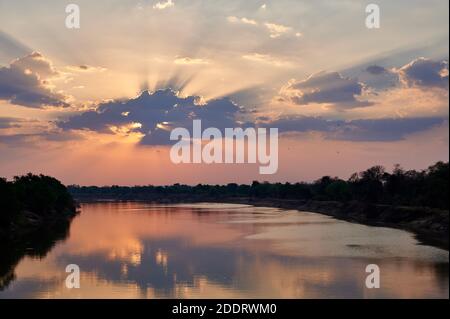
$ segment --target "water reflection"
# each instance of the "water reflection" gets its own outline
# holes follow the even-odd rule
[[[83,204],[81,215],[72,223],[70,239],[57,245],[44,259],[24,258],[16,268],[16,280],[0,293],[0,298],[20,297],[101,298],[163,298],[170,297],[183,298],[214,297],[231,298],[257,297],[290,298],[420,298],[448,298],[448,251],[419,245],[409,233],[391,229],[368,227],[335,220],[322,215],[247,206],[207,204],[165,206],[136,203]],[[370,290],[365,288],[365,266],[370,263],[378,263],[382,272],[382,289]],[[65,266],[72,263],[78,264],[82,271],[81,288],[69,290],[64,287]]]
[[[70,221],[66,220],[61,220],[50,228],[42,227],[31,233],[28,233],[25,237],[18,240],[8,240],[0,242],[0,251],[1,255],[0,264],[0,291],[5,290],[9,285],[16,278],[15,269],[18,263],[25,257],[31,257],[41,259],[45,257],[58,241],[66,239],[68,237],[70,225]]]

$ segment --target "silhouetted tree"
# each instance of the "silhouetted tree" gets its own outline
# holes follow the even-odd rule
[[[76,209],[76,205],[71,195],[68,191],[66,187],[54,178],[42,175],[27,174],[27,175],[14,177],[12,182],[7,181],[3,178],[0,178],[0,228],[4,230],[13,222],[20,217],[20,213],[25,212],[30,212],[39,217],[44,217],[64,212],[75,213]]]

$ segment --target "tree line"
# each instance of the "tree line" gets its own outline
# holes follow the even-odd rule
[[[130,187],[117,185],[100,187],[96,186],[83,186],[73,185],[68,187],[70,192],[76,197],[123,199],[151,199],[168,198],[175,196],[193,197],[203,199],[231,197],[267,198],[282,199],[332,201],[359,201],[367,203],[410,206],[420,206],[444,209],[449,209],[449,163],[439,162],[422,171],[410,170],[405,170],[397,164],[390,174],[383,166],[374,166],[364,171],[352,174],[349,179],[345,180],[335,177],[325,176],[311,183],[302,182],[298,183],[274,183],[254,181],[251,185],[231,183],[224,185],[211,185],[199,184],[195,186],[176,184],[169,186],[134,186]]]

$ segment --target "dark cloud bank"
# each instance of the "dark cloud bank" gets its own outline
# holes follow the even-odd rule
[[[147,145],[165,145],[174,143],[169,138],[171,128],[182,127],[192,130],[192,119],[202,119],[202,128],[215,127],[223,131],[226,127],[271,127],[278,128],[280,133],[316,131],[323,132],[326,137],[330,139],[356,141],[393,141],[402,139],[408,134],[426,130],[438,125],[446,123],[447,119],[438,117],[422,118],[355,120],[351,121],[337,120],[328,120],[318,117],[306,117],[302,116],[252,122],[243,122],[239,120],[245,112],[238,106],[226,98],[210,101],[205,104],[198,104],[199,96],[179,97],[173,90],[162,90],[152,93],[145,91],[138,98],[122,101],[115,101],[102,104],[97,109],[80,114],[64,122],[58,122],[57,125],[64,130],[88,130],[106,133],[111,132],[110,126],[125,126],[135,123],[141,123],[140,127],[130,128],[130,131],[138,132],[144,134],[140,144]]]

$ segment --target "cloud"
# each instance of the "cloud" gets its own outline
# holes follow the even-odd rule
[[[358,76],[358,80],[364,84],[364,85],[377,91],[391,89],[399,85],[400,81],[399,74],[394,70],[387,69],[381,66],[375,65],[370,65],[360,74]]]
[[[177,57],[174,61],[175,64],[182,65],[202,65],[209,64],[209,61],[199,58],[181,57]]]
[[[434,61],[429,59],[423,58],[419,58],[414,60],[408,64],[399,69],[398,71],[402,79],[408,86],[431,87],[444,88],[448,88],[449,82],[449,72],[448,61]]]
[[[13,104],[35,108],[41,108],[47,106],[67,107],[69,105],[64,101],[68,98],[62,94],[53,91],[50,84],[51,79],[59,75],[52,65],[50,61],[46,59],[38,52],[35,52],[13,61],[9,66],[0,68],[0,100],[6,100]]]
[[[216,99],[201,103],[201,98],[197,96],[180,97],[176,92],[167,89],[153,92],[144,91],[138,98],[121,101],[114,101],[100,104],[96,110],[91,110],[75,116],[66,121],[57,122],[58,126],[65,130],[88,130],[106,133],[130,134],[134,133],[141,134],[141,144],[152,145],[163,145],[172,144],[169,138],[171,129],[177,127],[183,127],[191,130],[193,119],[201,119],[204,127],[216,127],[220,129],[227,127],[237,127],[237,117],[242,109],[227,98]]]
[[[54,130],[52,131],[47,131],[35,133],[23,133],[0,135],[0,145],[7,145],[11,147],[25,147],[36,146],[37,143],[48,142],[53,142],[57,143],[62,142],[80,140],[84,137],[74,132],[66,132],[59,130]]]
[[[320,117],[294,116],[272,119],[268,117],[261,117],[253,121],[242,121],[243,109],[226,98],[212,100],[202,104],[198,96],[181,97],[174,91],[167,89],[151,93],[146,91],[136,98],[127,100],[109,102],[100,104],[96,110],[88,111],[72,117],[65,121],[60,121],[55,124],[64,131],[83,130],[120,135],[139,134],[141,145],[170,145],[174,143],[169,138],[171,129],[182,126],[192,132],[192,120],[197,119],[202,119],[202,128],[215,127],[222,131],[228,127],[255,127],[278,128],[280,133],[321,132],[326,139],[352,141],[358,142],[367,141],[395,141],[403,139],[409,134],[424,131],[440,125],[448,124],[448,118],[440,117],[395,118],[345,120],[327,119]]]
[[[282,25],[273,23],[268,23],[267,21],[264,25],[267,29],[269,31],[271,39],[272,38],[277,38],[284,34],[288,33],[288,32],[292,31],[292,28],[287,26]]]
[[[68,66],[67,69],[74,72],[103,72],[107,70],[106,68],[93,66],[92,66],[84,64],[82,65]]]
[[[48,142],[62,142],[72,140],[78,140],[82,139],[82,136],[76,132],[68,131],[66,132],[59,128],[52,122],[42,120],[18,118],[6,117],[0,117],[0,145],[7,145],[11,147],[23,147],[36,146],[37,143]]]
[[[383,67],[376,65],[372,65],[368,67],[364,70],[370,74],[375,75],[379,75],[384,74],[388,72],[388,70]]]
[[[239,18],[235,16],[228,16],[227,19],[230,23],[240,23],[250,25],[254,25],[254,26],[258,25],[258,22],[252,19],[244,18],[246,17]]]
[[[424,89],[436,88],[448,90],[448,61],[435,61],[424,58],[418,58],[400,68],[386,68],[377,64],[368,65],[361,71],[353,71],[353,77],[347,77],[337,72],[320,72],[300,81],[291,80],[281,88],[276,99],[281,102],[288,102],[297,105],[322,104],[341,109],[348,109],[383,104],[388,93],[395,92],[402,92],[410,88],[416,88],[421,95],[425,93]],[[371,95],[371,101],[367,101],[365,97]]]
[[[404,139],[407,135],[428,130],[434,127],[448,123],[448,119],[437,117],[424,117],[422,118],[397,118],[375,119],[367,119],[355,120],[347,122],[333,132],[331,132],[327,135],[329,139],[352,141],[394,141]]]
[[[165,2],[157,2],[153,7],[153,9],[162,10],[175,6],[175,4],[172,0],[168,0]]]
[[[11,128],[15,128],[20,127],[19,123],[21,122],[21,119],[8,117],[0,117],[0,129]]]
[[[235,16],[228,16],[227,18],[228,22],[235,24],[243,24],[255,26],[260,27],[265,29],[269,32],[270,38],[274,39],[290,33],[297,37],[301,37],[304,35],[300,32],[293,33],[294,30],[291,27],[279,24],[267,22],[263,23],[259,23],[258,21],[244,17],[240,18]]]
[[[252,53],[250,54],[246,54],[242,56],[242,58],[250,61],[267,64],[273,65],[279,67],[284,66],[288,66],[291,64],[290,63],[284,60],[278,59],[268,54]]]
[[[301,81],[292,80],[280,90],[278,100],[291,102],[297,105],[320,104],[327,104],[342,108],[352,108],[372,105],[367,101],[361,101],[356,98],[363,94],[364,85],[355,79],[343,77],[339,72],[321,72],[312,75],[306,79]]]
[[[404,139],[407,135],[428,130],[439,125],[448,125],[448,118],[438,117],[402,118],[363,119],[347,121],[341,120],[329,120],[318,117],[291,117],[267,122],[262,125],[265,127],[277,127],[280,133],[294,133],[315,131],[323,133],[326,138],[332,140],[339,140],[360,142],[383,141],[396,141]]]

